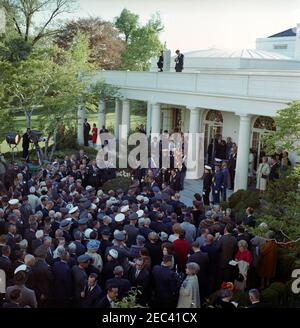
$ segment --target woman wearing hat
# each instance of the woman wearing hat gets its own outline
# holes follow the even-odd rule
[[[100,246],[100,242],[97,240],[90,240],[87,244],[87,250],[86,254],[90,256],[92,260],[92,265],[98,269],[101,273],[103,266],[103,262],[101,257],[97,252]]]
[[[200,268],[198,264],[193,262],[187,263],[185,272],[187,275],[180,288],[178,301],[177,308],[200,308],[200,299],[199,286],[198,282],[197,273],[199,272]]]

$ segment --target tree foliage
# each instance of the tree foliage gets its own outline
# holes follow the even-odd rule
[[[59,19],[62,15],[72,12],[72,10],[76,1],[72,0],[0,0],[0,4],[6,9],[7,15],[7,25],[13,29],[16,35],[33,46],[41,40],[54,36],[60,30]],[[43,17],[42,22],[38,24],[37,19]]]
[[[157,54],[163,47],[159,39],[159,33],[163,30],[163,26],[160,17],[158,13],[154,14],[144,26],[142,26],[136,21],[134,29],[132,24],[130,25],[131,20],[131,16],[126,14],[121,14],[126,10],[124,9],[119,17],[116,21],[116,27],[118,27],[120,31],[125,34],[126,46],[126,50],[124,51],[122,56],[123,62],[122,69],[144,71],[149,69],[150,60],[153,56],[157,56]],[[131,26],[131,29],[128,28],[126,34],[125,33],[125,29],[126,25]],[[130,21],[126,24],[126,18]],[[122,23],[120,27],[120,18]]]
[[[125,42],[128,43],[130,38],[131,37],[133,32],[138,28],[138,22],[139,16],[129,11],[128,9],[124,8],[121,13],[119,17],[116,17],[115,21],[115,25],[124,36],[125,38]]]
[[[276,117],[274,118],[276,126],[276,132],[265,137],[266,147],[269,153],[273,153],[281,149],[289,151],[295,151],[299,153],[300,149],[300,101],[294,101],[288,105],[288,107],[278,111]]]
[[[120,38],[117,30],[112,23],[104,21],[99,18],[84,18],[72,21],[66,24],[56,37],[55,42],[61,47],[68,50],[75,36],[80,33],[86,36],[89,40],[90,56],[89,61],[94,64],[96,68],[111,69],[118,69],[121,65],[121,55],[124,50],[124,41]]]

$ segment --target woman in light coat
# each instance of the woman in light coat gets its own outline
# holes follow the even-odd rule
[[[200,303],[200,299],[199,286],[198,281],[197,274],[200,269],[199,265],[197,263],[191,262],[186,264],[186,272],[187,276],[183,282],[180,288],[179,297],[178,301],[177,308],[199,308],[201,307]]]
[[[257,182],[256,187],[260,192],[264,192],[266,190],[268,177],[270,173],[270,167],[268,163],[268,159],[267,157],[263,157],[262,159],[262,163],[260,163],[258,168],[257,171]]]

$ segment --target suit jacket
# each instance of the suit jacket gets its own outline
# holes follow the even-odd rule
[[[0,255],[0,269],[1,269],[5,272],[6,276],[6,281],[11,278],[13,277],[12,267],[12,263],[10,259],[2,255],[1,257]]]
[[[39,259],[37,259],[37,260],[33,267],[32,266],[32,270],[34,289],[36,293],[38,300],[40,299],[41,295],[44,295],[47,300],[51,295],[53,290],[53,278],[54,280],[53,274],[51,268],[46,262],[46,261]]]
[[[276,164],[273,164],[270,168],[269,180],[272,180],[279,179],[279,174],[280,164],[278,163],[274,163]],[[258,302],[257,304],[259,304]]]
[[[111,304],[107,297],[107,295],[105,295],[96,305],[95,307],[98,308],[111,308]]]
[[[139,229],[135,226],[128,224],[124,226],[124,230],[127,232],[128,238],[126,242],[127,246],[130,247],[134,244],[135,244],[137,235],[139,234]]]
[[[54,282],[54,297],[60,300],[68,300],[71,298],[72,294],[72,277],[71,270],[68,264],[64,262],[60,261],[56,261],[53,266]]]
[[[131,286],[130,282],[128,279],[117,277],[107,280],[105,290],[109,285],[113,285],[118,287],[118,299],[120,299],[120,300],[127,295],[130,290]]]
[[[177,299],[176,295],[177,289],[177,274],[165,266],[157,265],[153,267],[152,275],[154,279],[156,296],[156,301],[155,306],[157,307],[161,306],[166,307],[175,307]]]
[[[75,297],[77,301],[81,300],[81,292],[83,292],[86,284],[87,282],[87,275],[84,269],[82,269],[77,265],[76,265],[71,269],[73,281],[73,288]]]
[[[184,56],[183,54],[179,54],[176,59],[175,71],[176,70],[182,70],[183,68]]]
[[[81,307],[86,308],[95,308],[101,299],[102,291],[99,285],[98,284],[90,291],[88,286],[86,283],[85,292],[85,296],[82,302]]]
[[[235,256],[237,248],[237,241],[235,237],[230,234],[228,234],[222,236],[219,241],[220,252],[219,265],[220,269],[228,268],[229,264],[229,261],[233,260]]]
[[[22,307],[28,306],[32,308],[37,308],[37,301],[36,296],[34,290],[32,290],[23,285],[15,285],[7,288],[6,295],[6,299],[9,300],[10,300],[10,294],[15,288],[20,289],[21,293],[20,302],[19,302]]]

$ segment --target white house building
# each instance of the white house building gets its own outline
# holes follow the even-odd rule
[[[106,83],[117,86],[121,95],[121,99],[116,99],[116,132],[119,124],[130,125],[130,99],[147,102],[147,133],[158,133],[162,130],[172,130],[177,127],[183,132],[196,133],[204,133],[205,141],[203,146],[207,147],[209,141],[216,133],[222,134],[223,138],[230,137],[238,144],[238,150],[235,189],[247,189],[248,162],[249,148],[254,147],[260,152],[263,134],[270,133],[276,129],[273,118],[277,110],[285,108],[290,101],[300,100],[300,23],[297,28],[288,30],[263,39],[257,39],[257,46],[255,50],[227,51],[216,49],[201,50],[185,53],[184,69],[182,73],[174,73],[174,58],[171,59],[171,68],[157,73],[156,60],[152,61],[150,72],[113,71],[100,71],[93,80],[104,79]],[[105,125],[105,103],[100,101],[98,127]],[[78,138],[82,142],[82,120],[84,116],[84,109],[79,109],[80,124]],[[195,179],[200,178],[200,170],[197,170],[187,178]]]

